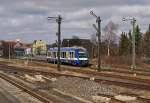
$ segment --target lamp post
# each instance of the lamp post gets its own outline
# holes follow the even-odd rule
[[[136,69],[136,65],[135,61],[136,57],[135,46],[135,26],[136,20],[133,16],[133,18],[128,18],[130,19],[124,18],[121,20],[126,21],[131,21],[132,27],[132,64],[131,69],[134,69],[132,70]]]
[[[97,28],[95,24],[93,24],[93,26],[96,30],[97,31],[98,43],[98,71],[102,70],[101,69],[101,21],[100,16],[98,16],[92,11],[90,11],[90,14],[96,18]]]
[[[61,25],[62,17],[60,15],[57,17],[48,17],[48,20],[56,20],[56,21],[58,24],[58,32],[56,34],[58,38],[58,43],[57,44],[58,48],[57,55],[57,67],[58,71],[61,71],[60,64],[61,60],[60,62],[60,53],[61,39]]]

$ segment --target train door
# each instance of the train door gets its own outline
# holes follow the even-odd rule
[[[66,61],[68,64],[69,60],[69,56],[70,58],[69,51],[66,51]]]

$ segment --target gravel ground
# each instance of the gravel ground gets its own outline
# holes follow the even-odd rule
[[[99,93],[103,94],[107,94],[116,95],[116,90],[107,85],[103,84],[100,84],[93,81],[87,80],[81,78],[73,77],[67,77],[67,78],[63,76],[58,78],[57,79],[54,83],[53,81],[50,85],[52,85],[50,86],[56,88],[64,92],[71,93],[69,94],[75,95],[79,97],[84,98],[88,100],[91,100],[91,97],[97,95]]]
[[[75,77],[68,77],[66,78],[65,76],[61,76],[56,79],[57,80],[49,83],[48,84],[49,86],[47,87],[51,87],[56,88],[61,91],[74,95],[78,97],[84,98],[84,99],[92,101],[92,96],[96,96],[99,92],[100,94],[113,95],[117,95],[121,93],[130,93],[135,94],[137,93],[139,95],[145,95],[143,94],[147,92],[146,91],[142,91],[130,89],[117,86],[109,85],[101,83],[97,83],[91,80],[86,80],[81,78]],[[126,103],[146,103],[144,102],[139,101],[135,100],[137,101],[130,101]]]

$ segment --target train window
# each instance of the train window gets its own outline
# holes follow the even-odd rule
[[[64,52],[62,52],[62,58],[64,58]]]
[[[63,58],[63,52],[61,52],[61,58]]]
[[[74,52],[70,52],[69,55],[70,53],[70,58],[74,58]]]
[[[51,52],[51,57],[53,57],[53,52]]]
[[[79,52],[79,58],[87,58],[87,53],[85,52]]]
[[[57,56],[57,52],[55,52],[55,59]]]
[[[64,58],[66,58],[66,52],[64,52]]]
[[[72,58],[76,57],[75,56],[75,53],[73,51],[72,53]]]
[[[53,57],[55,57],[55,52],[53,52]]]
[[[71,52],[71,56],[73,59],[73,52]]]
[[[61,56],[62,58],[66,58],[66,52],[61,52]]]
[[[57,57],[56,52],[53,52],[53,57],[56,58]]]
[[[71,52],[69,52],[69,56],[71,59]]]

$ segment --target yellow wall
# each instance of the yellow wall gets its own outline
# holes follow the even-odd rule
[[[40,40],[35,40],[32,45],[32,53],[36,55],[38,54],[38,51],[40,51],[42,55],[44,52],[46,55],[47,48],[46,47],[46,43],[44,41]]]

